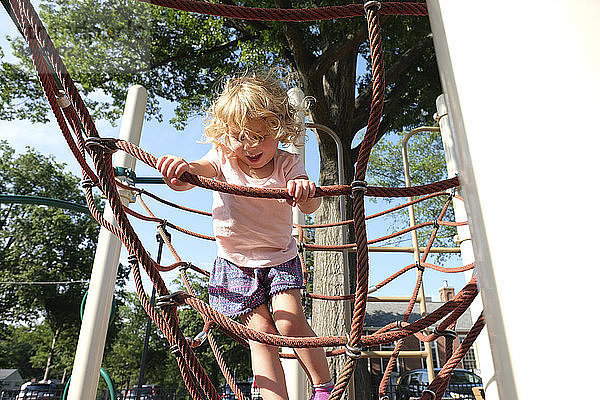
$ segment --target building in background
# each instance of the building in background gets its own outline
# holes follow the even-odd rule
[[[0,369],[0,390],[19,390],[20,386],[22,385],[24,381],[22,377],[17,369]]]
[[[407,302],[369,302],[367,306],[363,334],[367,335],[375,332],[388,324],[402,320],[408,306]],[[413,358],[399,358],[395,363],[390,384],[395,385],[399,375],[406,371],[418,368],[426,368],[425,359]],[[453,342],[453,351],[457,349],[460,343],[466,336],[473,324],[470,310],[468,310],[458,319],[455,329],[457,337]],[[439,289],[440,301],[432,301],[430,297],[426,297],[426,308],[428,313],[433,312],[455,296],[455,289],[448,286],[445,280],[443,287]],[[452,354],[446,355],[445,338],[441,337],[431,343],[434,368],[442,367],[447,359]],[[368,367],[371,374],[373,384],[379,384],[389,360],[389,358],[369,358]],[[478,366],[474,349],[471,348],[457,367],[479,373]],[[424,350],[424,344],[412,336],[405,338],[404,344],[401,350]],[[409,318],[409,324],[421,318],[419,311],[419,305],[416,303]],[[394,351],[395,342],[381,345],[368,350]]]

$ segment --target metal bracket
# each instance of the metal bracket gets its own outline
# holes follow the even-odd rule
[[[156,306],[160,308],[170,307],[175,306],[175,307],[185,304],[184,300],[189,295],[183,291],[178,291],[171,294],[166,295],[157,297]]]

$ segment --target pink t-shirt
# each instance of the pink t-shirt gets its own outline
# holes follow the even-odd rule
[[[292,259],[297,255],[297,245],[292,235],[292,209],[284,199],[267,199],[241,196],[213,191],[213,228],[218,248],[217,255],[239,266],[257,268],[276,266]],[[243,186],[267,188],[286,188],[287,181],[307,175],[300,156],[277,148],[274,158],[274,171],[270,177],[259,179],[250,177],[241,170],[235,157],[228,158],[221,149],[212,148],[204,157],[217,171],[216,180]]]

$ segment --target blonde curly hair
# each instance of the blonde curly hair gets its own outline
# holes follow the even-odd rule
[[[260,120],[264,121],[269,134],[279,141],[285,144],[293,144],[303,132],[302,125],[294,119],[296,109],[289,102],[287,93],[280,80],[277,79],[270,73],[263,75],[256,74],[235,76],[227,79],[219,96],[209,109],[207,113],[207,125],[204,129],[204,133],[208,141],[217,146],[226,146],[224,139],[230,130],[239,131],[244,130],[248,120]]]

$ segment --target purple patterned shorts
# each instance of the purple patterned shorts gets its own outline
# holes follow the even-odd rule
[[[258,268],[241,267],[225,259],[219,257],[215,259],[208,287],[210,306],[219,312],[230,317],[236,317],[246,314],[267,301],[275,294],[290,289],[303,288],[303,275],[300,260],[297,255],[294,259],[274,267]]]

